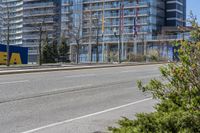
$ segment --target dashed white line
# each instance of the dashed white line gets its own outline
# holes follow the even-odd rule
[[[147,101],[152,100],[152,98],[148,98],[141,100],[126,104],[112,108],[101,111],[94,113],[78,117],[74,118],[59,122],[51,124],[37,128],[27,131],[23,132],[20,133],[32,133],[48,128],[57,126],[67,123],[82,119],[98,115],[109,112],[123,108],[134,105],[140,103]]]
[[[0,85],[11,84],[22,83],[29,82],[29,80],[21,80],[19,81],[14,81],[4,82],[0,82]]]

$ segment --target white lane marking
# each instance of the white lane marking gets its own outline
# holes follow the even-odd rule
[[[93,74],[82,74],[80,75],[75,75],[63,76],[66,78],[74,78],[87,77],[92,77],[97,75]]]
[[[21,81],[16,81],[4,82],[0,82],[0,85],[11,84],[22,83],[29,82],[29,80],[19,80]]]
[[[152,100],[152,98],[148,98],[141,100],[126,104],[112,108],[101,111],[94,113],[78,117],[74,118],[59,122],[51,124],[37,128],[27,131],[23,132],[20,133],[34,133],[34,132],[42,130],[48,128],[53,127],[67,123],[82,119],[98,115],[109,112],[123,108],[134,105],[140,103],[147,101]]]

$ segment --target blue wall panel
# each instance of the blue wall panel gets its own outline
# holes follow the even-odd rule
[[[24,47],[22,47],[10,45],[9,50],[10,56],[8,57],[11,57],[12,53],[16,53],[20,54],[21,59],[22,63],[23,64],[27,64],[28,62],[28,48]],[[6,45],[0,44],[0,52],[6,52],[7,50],[6,49]]]

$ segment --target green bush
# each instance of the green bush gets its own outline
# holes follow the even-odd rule
[[[200,133],[200,35],[200,29],[195,20],[192,23],[194,30],[192,33],[193,40],[187,41],[182,41],[180,48],[178,51],[179,55],[179,63],[171,63],[165,66],[160,68],[160,71],[162,76],[162,80],[152,79],[145,87],[141,81],[138,82],[138,87],[143,91],[147,91],[151,92],[154,98],[160,101],[155,107],[155,112],[149,113],[142,113],[135,115],[138,117],[134,120],[129,120],[127,117],[119,121],[119,127],[111,127],[108,129],[114,133]]]

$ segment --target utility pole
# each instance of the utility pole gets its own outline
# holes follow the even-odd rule
[[[7,60],[6,64],[9,68],[10,64],[10,60],[9,62],[10,58],[10,51],[9,53],[10,49],[9,51],[10,47],[9,49],[10,45],[9,47],[10,43],[10,36],[9,38],[10,34],[9,33],[10,29],[8,25],[7,33],[8,31],[7,35],[8,33],[7,38],[7,48],[6,46],[7,52]]]
[[[121,61],[121,32],[118,37],[119,37],[118,50],[118,62],[120,65]]]
[[[8,7],[8,3],[7,2],[9,1],[6,1],[6,5],[7,19],[7,48],[6,46],[7,54],[7,59],[6,64],[8,68],[10,65],[10,54],[9,49],[10,45],[9,47],[10,43],[10,12]]]
[[[93,20],[93,24],[96,30],[96,48],[95,46],[96,50],[96,63],[100,62],[99,61],[99,51],[98,53],[99,49],[98,47],[99,45],[99,33],[100,25],[99,20],[100,22],[100,17],[98,13],[94,19],[97,21],[94,22]]]
[[[42,64],[42,49],[41,51],[42,47],[41,49],[42,41],[42,33],[43,35],[42,30],[42,24],[40,24],[39,31],[40,32],[39,35],[39,57],[38,62],[39,60],[39,66],[43,65]]]
[[[90,25],[89,32],[89,43],[88,48],[89,58],[89,62],[92,63],[93,56],[92,47],[92,28]],[[91,5],[90,3],[89,18],[90,16],[89,20],[89,24],[92,25],[92,14]]]
[[[99,55],[98,51],[99,39],[99,25],[97,24],[97,28],[96,39],[96,63],[98,63],[99,59],[98,53]],[[97,22],[98,24],[99,19],[97,19]]]
[[[123,13],[124,7],[124,1],[122,0],[120,2],[120,15],[119,20],[120,18],[119,29],[119,34],[118,38],[119,36],[118,50],[118,62],[120,65],[121,61],[121,52],[122,40],[121,40],[123,29],[122,30],[123,25],[122,27],[123,23],[123,19],[124,19]]]
[[[104,51],[105,47],[104,44],[105,46],[104,41],[104,37],[105,23],[105,15],[104,17],[105,13],[105,0],[103,0],[103,6],[102,10],[103,8],[102,15],[102,64],[104,61]]]
[[[134,38],[134,42],[133,46],[134,44],[134,49],[133,50],[135,55],[137,55],[137,41],[138,37],[137,39],[138,35],[138,27],[139,29],[138,22],[138,17],[139,11],[140,9],[138,5],[139,5],[139,0],[136,0],[136,4],[138,4],[136,6],[134,20],[134,35],[133,40]]]

